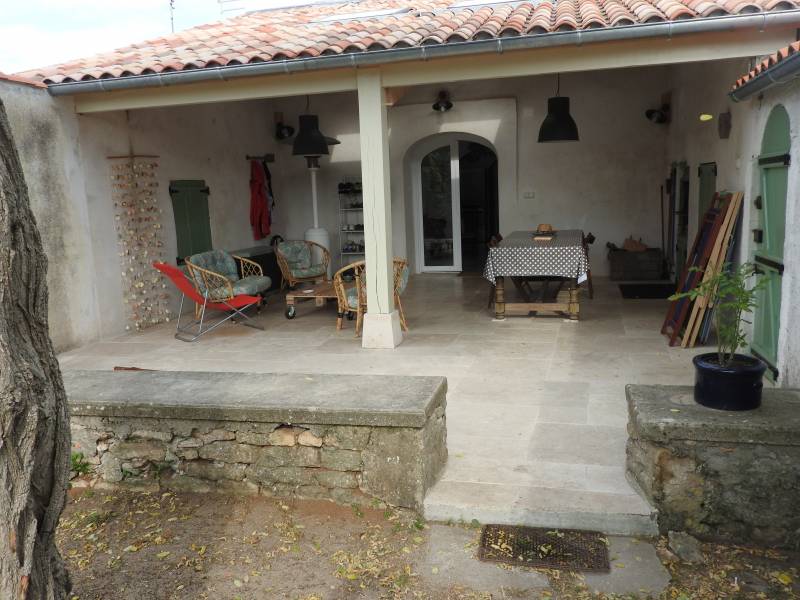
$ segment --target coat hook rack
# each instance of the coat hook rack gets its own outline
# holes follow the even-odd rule
[[[245,159],[249,161],[252,160],[257,160],[269,163],[275,162],[275,155],[271,153],[260,155],[246,155]]]

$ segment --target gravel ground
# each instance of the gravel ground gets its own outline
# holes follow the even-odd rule
[[[463,599],[546,598],[577,599],[661,598],[668,600],[735,598],[783,599],[800,598],[800,555],[773,550],[702,544],[702,562],[685,564],[669,551],[665,538],[656,542],[628,540],[661,560],[655,566],[670,582],[652,597],[638,588],[607,593],[611,582],[647,580],[647,568],[635,551],[625,564],[612,555],[612,573],[606,579],[556,571],[519,569],[478,562],[474,557],[480,530],[478,524],[430,525],[408,512],[377,508],[341,507],[327,502],[282,500],[257,497],[161,494],[73,489],[59,528],[59,545],[67,561],[74,586],[72,600],[163,600],[167,599],[298,600],[378,599],[383,598]]]

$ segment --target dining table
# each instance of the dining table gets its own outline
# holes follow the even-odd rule
[[[541,312],[553,312],[563,314],[576,321],[580,314],[579,287],[588,277],[589,263],[582,229],[562,229],[545,236],[533,231],[514,231],[496,245],[489,248],[483,276],[494,285],[495,318],[502,320],[511,315],[527,316]],[[506,302],[505,279],[509,277],[523,301]],[[534,289],[534,283],[540,283],[538,290]]]

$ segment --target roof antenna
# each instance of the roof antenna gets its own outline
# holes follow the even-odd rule
[[[173,33],[175,32],[174,21],[174,16],[175,0],[169,0],[170,12],[171,32]]]

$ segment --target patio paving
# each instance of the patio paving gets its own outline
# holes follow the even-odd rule
[[[635,535],[655,533],[650,506],[631,488],[624,475],[627,414],[624,387],[628,383],[691,384],[693,374],[690,357],[699,350],[670,349],[659,331],[667,306],[664,300],[623,300],[616,284],[596,277],[594,300],[582,296],[580,322],[555,317],[511,318],[499,323],[486,307],[488,283],[478,276],[430,275],[413,276],[403,300],[411,330],[396,350],[362,350],[351,321],[342,332],[335,331],[335,307],[317,308],[312,303],[300,304],[296,320],[286,320],[279,297],[257,317],[266,331],[226,324],[194,344],[174,340],[172,323],[100,342],[59,355],[63,369],[106,369],[122,366],[169,370],[445,375],[449,384],[447,413],[449,460],[444,475],[425,501],[427,519],[514,523],[558,527],[597,528],[610,534]]]

